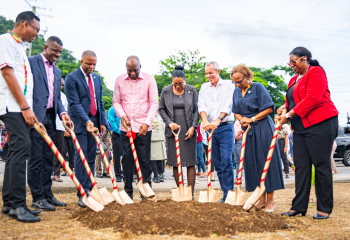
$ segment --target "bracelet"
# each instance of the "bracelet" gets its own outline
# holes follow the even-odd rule
[[[28,107],[26,108],[20,110],[23,111],[30,109],[30,107]]]
[[[252,118],[251,116],[252,121],[255,122],[256,122],[254,115]]]

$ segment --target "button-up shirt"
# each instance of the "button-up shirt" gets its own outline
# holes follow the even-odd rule
[[[49,92],[49,96],[47,105],[47,109],[51,108],[53,107],[54,97],[54,64],[55,63],[51,64],[49,62],[43,54],[42,53],[40,54],[43,60],[46,72],[47,77],[47,81]]]
[[[132,130],[137,133],[138,133],[141,125],[145,123],[149,126],[148,131],[152,131],[152,122],[156,115],[158,108],[158,91],[156,82],[154,78],[150,75],[146,73],[140,72],[139,77],[135,80],[131,80],[126,73],[118,77],[117,78],[115,83],[113,99],[113,105],[117,116],[121,117],[126,116],[131,123]],[[120,123],[120,131],[126,131],[126,129]]]
[[[239,120],[237,119],[235,122],[234,128],[235,132],[235,140],[238,140],[242,138],[243,134],[242,135],[242,130],[241,125]]]
[[[96,107],[97,110],[98,104],[97,106],[96,94],[95,90],[93,77],[91,73],[90,76],[92,82],[94,93],[94,95]],[[85,77],[88,87],[89,87],[89,75],[87,75],[84,71],[80,65],[80,69]]]
[[[61,117],[56,116],[56,130],[61,131],[65,131],[65,129],[60,118]],[[66,96],[63,92],[59,93],[61,94],[61,98],[62,104],[65,110],[66,112],[68,108],[68,102]],[[63,114],[62,112],[61,116]],[[64,113],[66,113],[65,111]]]
[[[110,131],[120,134],[120,131],[119,127],[120,123],[120,118],[116,115],[113,105],[108,111],[108,120],[110,123],[112,127],[112,130]]]
[[[234,115],[232,112],[233,92],[235,87],[231,80],[223,80],[220,78],[215,88],[210,82],[203,83],[199,93],[198,108],[199,113],[204,112],[207,114],[207,118],[210,123],[217,119],[222,112],[226,113],[228,115],[221,122],[234,121]]]
[[[13,68],[15,76],[20,87],[21,91],[24,95],[28,104],[32,109],[33,95],[33,77],[28,59],[25,52],[27,46],[21,39],[16,36],[9,33],[4,34],[0,35],[0,70],[7,66]],[[7,85],[5,79],[0,72],[0,115],[6,114],[6,107],[9,112],[21,112],[21,108],[15,99]]]

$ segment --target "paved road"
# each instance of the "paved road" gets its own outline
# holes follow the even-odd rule
[[[165,174],[165,181],[162,183],[152,183],[154,191],[159,192],[170,192],[171,188],[175,188],[176,186],[174,179],[172,176],[172,169],[166,167]],[[56,193],[72,191],[75,191],[75,185],[68,176],[64,176],[60,178],[64,181],[60,183],[56,182],[53,182],[53,191]],[[346,167],[340,162],[336,162],[338,173],[334,175],[334,181],[350,181],[350,167]],[[112,186],[110,178],[96,178],[97,186],[100,187],[104,186],[111,190],[112,190]],[[197,182],[195,188],[197,190],[201,190],[206,189],[206,178],[197,178]],[[3,177],[5,162],[0,162],[0,192],[2,188]],[[291,174],[289,179],[284,179],[286,187],[294,185],[295,176]],[[220,185],[217,176],[215,178],[216,181],[212,183],[213,188],[219,188],[220,190]],[[118,187],[123,188],[125,183],[121,182],[123,183],[118,183]],[[29,187],[27,185],[27,191],[29,191]],[[243,188],[244,186],[244,180],[243,182]],[[136,188],[135,184],[134,186],[135,190]]]

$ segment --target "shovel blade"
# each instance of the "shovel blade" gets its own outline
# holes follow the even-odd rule
[[[192,190],[190,186],[183,188],[183,192],[181,195],[181,192],[180,188],[172,188],[172,200],[175,201],[191,201],[192,199]]]
[[[86,194],[82,199],[83,202],[85,206],[96,212],[102,211],[104,208],[104,206],[103,205],[99,203],[91,197],[86,197]]]
[[[236,205],[237,193],[236,191],[229,190],[226,198],[225,203],[232,205]]]
[[[208,191],[210,190],[201,190],[199,196],[198,202],[203,203],[205,203],[209,201],[208,196]]]
[[[256,203],[260,198],[265,191],[265,186],[264,186],[257,187],[251,196],[248,198],[243,207],[243,209],[249,211]]]
[[[124,204],[133,204],[134,202],[124,190],[122,191],[120,191],[119,194],[120,198]]]
[[[245,202],[246,197],[248,192],[246,191],[237,191],[236,195],[237,197],[236,196],[236,201],[235,205],[239,205],[243,206]]]
[[[97,189],[98,188],[93,188],[92,190],[87,193],[89,193],[89,197],[90,196],[96,201],[102,205],[104,205],[104,206],[108,204],[108,203],[104,201],[99,192]]]
[[[117,190],[113,190],[111,194],[117,203],[121,205],[125,205],[125,202],[124,204],[120,197],[118,190],[116,189]]]
[[[140,181],[136,183],[136,185],[140,192],[143,196],[146,196],[143,185],[141,181]]]
[[[143,183],[143,187],[145,194],[144,196],[147,198],[154,198],[155,196],[155,194],[148,183],[146,182],[147,183]]]
[[[201,190],[200,193],[199,197],[198,202],[204,203],[209,202],[216,202],[217,200],[218,193],[218,189],[209,189],[207,190]],[[209,195],[209,199],[208,196],[208,194]],[[209,191],[209,194],[208,193]]]
[[[98,190],[102,199],[104,199],[102,200],[108,204],[116,200],[111,196],[111,195],[109,191],[108,191],[106,187],[102,187],[104,188],[98,189]]]

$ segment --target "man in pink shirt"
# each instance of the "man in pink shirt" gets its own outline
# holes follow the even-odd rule
[[[118,117],[121,118],[120,128],[121,132],[122,152],[123,154],[122,165],[124,173],[124,188],[128,195],[133,199],[133,188],[132,184],[133,180],[133,170],[135,169],[135,165],[128,136],[126,136],[126,130],[122,124],[124,121],[136,134],[137,132],[134,142],[143,178],[143,183],[148,182],[151,187],[150,144],[151,146],[152,122],[156,115],[158,108],[158,91],[155,79],[150,75],[140,71],[141,65],[138,56],[131,56],[127,58],[126,64],[127,72],[116,78],[113,100],[113,106]]]

